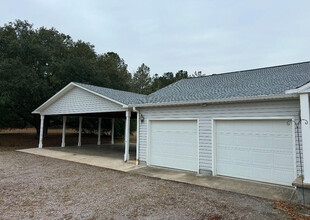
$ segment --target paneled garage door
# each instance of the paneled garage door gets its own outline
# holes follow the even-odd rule
[[[168,120],[166,121],[150,121],[150,148],[149,152],[150,164],[152,165],[165,167],[179,169],[193,171],[197,171],[198,165],[198,148],[197,125],[197,121],[183,120]]]
[[[288,120],[236,120],[228,121],[225,120],[221,121],[216,121],[215,125],[216,147],[216,166],[218,175],[222,175],[260,181],[285,185],[291,185],[295,178],[294,156],[293,143],[292,125],[287,123]]]

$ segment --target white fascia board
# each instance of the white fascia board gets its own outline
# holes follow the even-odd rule
[[[113,102],[118,104],[125,108],[129,106],[112,99],[100,94],[88,89],[87,89],[72,82],[70,83],[62,89],[49,99],[32,112],[32,114],[39,114],[50,105],[55,102],[58,98],[62,97],[65,93],[72,89],[72,88],[77,87],[84,90],[96,95]]]
[[[77,84],[73,83],[71,84],[76,85],[74,86],[78,87],[85,90],[86,91],[90,92],[91,93],[99,96],[103,98],[113,102],[117,104],[122,105],[122,107],[126,108],[127,107],[128,107],[126,104],[122,103],[108,97],[93,91],[86,88]]]
[[[298,88],[287,90],[284,92],[287,94],[295,94],[306,93],[310,93],[310,82],[307,83],[303,85]]]
[[[32,112],[32,114],[40,114],[45,108],[46,107],[51,104],[55,101],[60,97],[66,93],[67,91],[71,90],[74,86],[72,82],[70,83],[58,92],[45,102]]]
[[[137,104],[129,105],[135,107],[153,107],[170,106],[187,105],[206,104],[216,104],[223,103],[242,102],[261,101],[268,100],[272,100],[289,99],[296,98],[299,96],[295,94],[286,94],[282,95],[273,95],[246,97],[227,98],[223,99],[210,100],[192,101],[172,102],[155,103]]]

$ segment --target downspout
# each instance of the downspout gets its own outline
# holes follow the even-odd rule
[[[140,112],[134,107],[133,106],[133,111],[137,112],[137,122],[136,137],[136,165],[139,165],[139,141],[140,125]]]

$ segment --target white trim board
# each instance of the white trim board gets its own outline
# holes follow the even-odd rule
[[[54,103],[57,99],[61,97],[67,92],[73,88],[74,88],[72,83],[70,83],[62,89],[46,101],[31,113],[34,114],[39,114],[46,108],[50,105]]]
[[[285,91],[286,94],[295,94],[306,93],[310,93],[310,82],[307,83],[297,88],[288,90]]]

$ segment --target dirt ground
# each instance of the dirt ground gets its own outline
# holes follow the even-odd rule
[[[297,216],[286,214],[288,208],[281,203],[277,205],[276,202],[239,194],[179,183],[114,171],[97,167],[66,161],[32,155],[14,151],[14,149],[24,146],[32,147],[37,145],[36,140],[31,143],[31,132],[28,138],[25,133],[6,134],[0,133],[0,219],[214,219],[290,219]],[[49,140],[44,143],[52,145],[60,140]],[[9,138],[14,138],[15,143],[9,143]],[[4,147],[3,143],[10,144]]]

